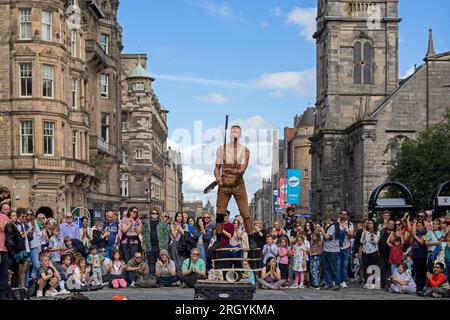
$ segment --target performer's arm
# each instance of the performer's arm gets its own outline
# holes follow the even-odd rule
[[[219,185],[220,186],[222,186],[221,171],[221,166],[223,165],[219,164],[216,164],[215,167],[214,174],[215,178]]]

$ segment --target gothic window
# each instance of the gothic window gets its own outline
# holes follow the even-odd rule
[[[407,137],[403,136],[397,136],[397,137],[390,139],[388,148],[389,152],[389,160],[392,161],[396,161],[397,159],[398,153],[400,149],[401,146],[404,142],[409,140]]]
[[[356,41],[354,45],[354,51],[353,55],[354,63],[354,84],[372,84],[373,81],[372,76],[372,62],[373,48],[370,42],[366,41]]]

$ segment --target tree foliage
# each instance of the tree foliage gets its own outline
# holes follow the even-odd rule
[[[444,182],[450,180],[450,111],[444,116],[444,121],[430,127],[419,134],[416,140],[407,141],[402,144],[398,152],[396,160],[389,163],[388,174],[389,180],[401,182],[405,184],[411,191],[414,197],[416,209],[423,209],[428,208],[430,197],[435,188]]]

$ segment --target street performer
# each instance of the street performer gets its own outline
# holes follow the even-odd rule
[[[219,186],[217,200],[216,225],[216,241],[212,246],[212,250],[221,248],[221,238],[223,236],[223,224],[227,209],[231,196],[233,196],[239,209],[240,214],[244,221],[244,225],[249,238],[249,244],[251,249],[256,249],[257,245],[254,239],[253,222],[250,214],[246,189],[243,177],[249,163],[250,151],[243,145],[239,143],[242,133],[241,127],[235,124],[230,131],[230,135],[231,139],[230,143],[222,145],[217,149],[217,156],[214,174],[218,185]]]

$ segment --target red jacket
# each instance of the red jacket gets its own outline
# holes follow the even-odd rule
[[[442,273],[441,273],[437,275],[433,273],[430,279],[428,279],[427,286],[430,287],[435,288],[439,287],[444,283],[447,281],[447,280],[444,274]]]

